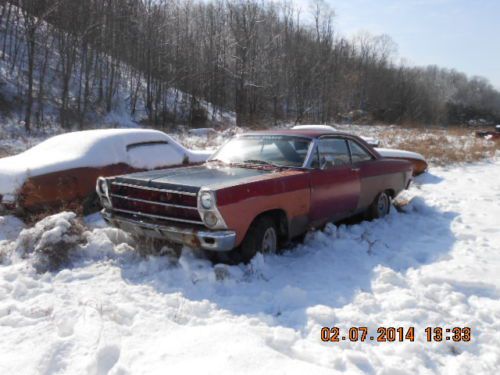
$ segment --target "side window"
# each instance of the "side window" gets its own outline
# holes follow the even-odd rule
[[[324,139],[320,139],[319,144],[319,165],[325,169],[335,168],[334,167],[349,165],[351,162],[347,145],[346,141],[344,139],[336,138],[328,138]]]
[[[374,158],[371,155],[355,142],[350,140],[349,141],[348,140],[350,149],[352,161],[353,163],[371,160]]]

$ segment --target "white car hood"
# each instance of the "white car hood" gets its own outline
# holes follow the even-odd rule
[[[420,160],[425,161],[425,160],[424,156],[418,153],[414,152],[397,149],[378,148],[374,148],[381,156],[391,158],[391,157],[398,158],[407,158]]]

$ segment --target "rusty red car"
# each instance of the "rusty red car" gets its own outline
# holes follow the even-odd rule
[[[477,131],[476,133],[476,137],[480,138],[484,138],[488,140],[499,140],[500,138],[500,125],[496,125],[494,131]]]
[[[241,134],[226,143],[202,165],[132,174],[110,178],[100,178],[97,183],[97,192],[104,208],[101,213],[108,223],[141,238],[152,238],[203,250],[212,259],[229,263],[247,262],[258,252],[275,253],[289,240],[303,234],[311,228],[318,228],[329,222],[334,222],[362,213],[372,220],[389,214],[392,199],[409,186],[412,180],[412,166],[410,162],[383,157],[359,137],[346,133],[315,130],[277,130]]]

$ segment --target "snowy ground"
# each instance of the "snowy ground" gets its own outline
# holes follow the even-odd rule
[[[394,211],[383,220],[338,227],[332,226],[309,235],[306,241],[280,256],[257,256],[249,266],[215,267],[186,250],[177,264],[167,257],[139,258],[121,232],[98,227],[99,221],[89,224],[93,229],[82,234],[83,243],[78,244],[78,230],[70,231],[72,214],[62,214],[18,236],[23,224],[11,217],[0,218],[0,252],[4,258],[0,270],[0,374],[123,374],[182,373],[233,374],[237,373],[386,374],[495,374],[500,367],[500,204],[500,162],[489,162],[433,169],[431,174],[422,175],[404,197],[413,198],[403,213]],[[392,343],[357,342],[322,343],[319,330],[324,326],[338,326],[344,333],[350,326],[368,326],[372,334],[378,326],[415,327],[416,342]],[[40,273],[40,255],[32,251],[33,239],[38,238],[39,247],[62,235],[73,246],[69,264],[56,272]],[[472,340],[468,343],[426,343],[424,330],[427,326],[472,327]]]

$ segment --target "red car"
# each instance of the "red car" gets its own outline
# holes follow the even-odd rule
[[[370,219],[384,217],[390,210],[391,200],[410,184],[412,177],[412,165],[409,161],[384,158],[359,137],[345,133],[313,130],[282,130],[250,133],[237,136],[223,146],[204,165],[139,173],[98,180],[97,191],[104,207],[103,216],[111,224],[140,237],[149,237],[202,249],[212,258],[228,262],[248,261],[258,252],[276,252],[282,244],[312,228],[319,227],[330,221],[336,221],[365,212]]]

